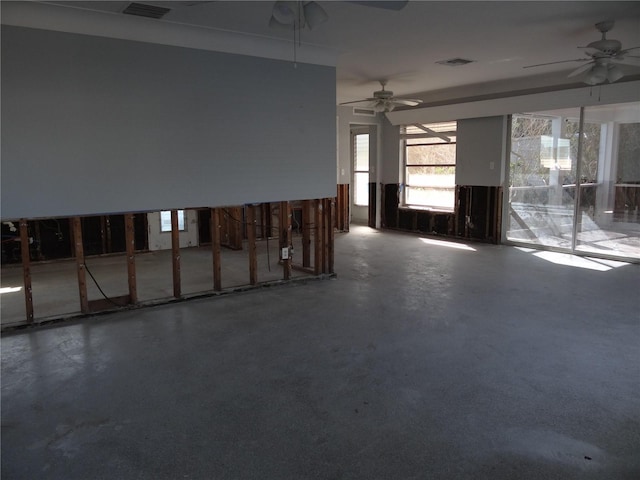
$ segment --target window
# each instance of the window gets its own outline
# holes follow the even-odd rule
[[[354,204],[360,206],[368,206],[369,202],[369,134],[355,134],[353,137],[354,174]]]
[[[455,200],[456,131],[456,122],[448,122],[432,124],[418,124],[404,127],[402,134],[404,142],[405,175],[404,204],[411,207],[422,207],[442,210],[453,211]]]
[[[161,232],[171,232],[172,228],[171,227],[171,211],[160,211],[160,222]],[[185,231],[185,217],[184,210],[178,210],[178,227],[179,231]]]

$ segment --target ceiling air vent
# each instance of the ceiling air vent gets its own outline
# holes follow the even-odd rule
[[[461,58],[451,58],[453,59],[449,59],[435,62],[438,64],[450,66],[454,66],[452,67],[466,65],[475,61],[467,59]]]
[[[171,11],[171,9],[157,6],[133,2],[128,5],[123,11],[124,14],[127,14],[139,16],[156,19],[160,19],[169,12]]]
[[[376,114],[375,110],[366,108],[358,107],[353,107],[353,114],[356,115],[365,116],[369,116],[374,117]]]

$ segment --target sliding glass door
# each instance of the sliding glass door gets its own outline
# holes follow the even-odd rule
[[[512,130],[510,164],[509,214],[508,218],[507,239],[542,246],[566,249],[571,249],[575,209],[575,180],[577,168],[577,143],[575,135],[579,127],[580,109],[520,115],[512,115]]]
[[[640,217],[638,212],[640,204],[640,103],[631,103],[513,115],[510,160],[510,188],[505,200],[508,204],[508,215],[504,218],[507,241],[569,252],[636,259],[640,259]]]
[[[584,108],[584,122],[583,145],[580,165],[582,182],[580,186],[580,208],[578,212],[575,246],[576,251],[592,254],[619,256],[638,259],[640,254],[640,103],[636,103],[591,107]]]

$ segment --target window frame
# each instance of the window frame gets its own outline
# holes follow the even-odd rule
[[[172,233],[171,222],[171,210],[164,210],[159,212],[160,233]],[[187,232],[187,217],[186,210],[182,209],[177,210],[178,214],[178,232]],[[167,223],[166,220],[163,220],[163,216],[166,216],[168,213],[168,220],[169,229],[164,228]],[[179,227],[182,225],[182,228]]]
[[[456,163],[408,163],[408,149],[414,147],[426,147],[446,145],[453,145],[457,147],[457,121],[446,122],[406,125],[402,126],[400,135],[401,141],[402,161],[403,165],[402,172],[403,177],[402,200],[402,206],[406,208],[447,212],[455,212],[455,175]],[[412,188],[424,188],[454,190],[454,199],[450,207],[446,207],[439,205],[433,205],[413,203],[408,203],[408,192],[412,187],[408,182],[409,175],[407,170],[413,167],[445,167],[454,169],[453,173],[454,177],[453,185],[445,187],[435,185],[431,186],[415,186]],[[443,141],[437,141],[414,143],[407,143],[409,139],[418,140],[422,138],[427,139],[440,139]],[[407,133],[408,127],[415,127],[423,132],[418,133]],[[437,131],[433,131],[433,128],[441,128],[448,124],[451,128],[447,130]],[[447,141],[442,138],[450,136],[455,138],[453,141]],[[432,133],[424,129],[431,129]]]

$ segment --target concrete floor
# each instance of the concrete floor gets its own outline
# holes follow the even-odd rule
[[[412,235],[357,228],[336,238],[336,278],[92,317],[77,322],[15,332],[2,336],[2,479],[487,479],[638,480],[640,469],[640,266],[490,245],[442,243]]]

